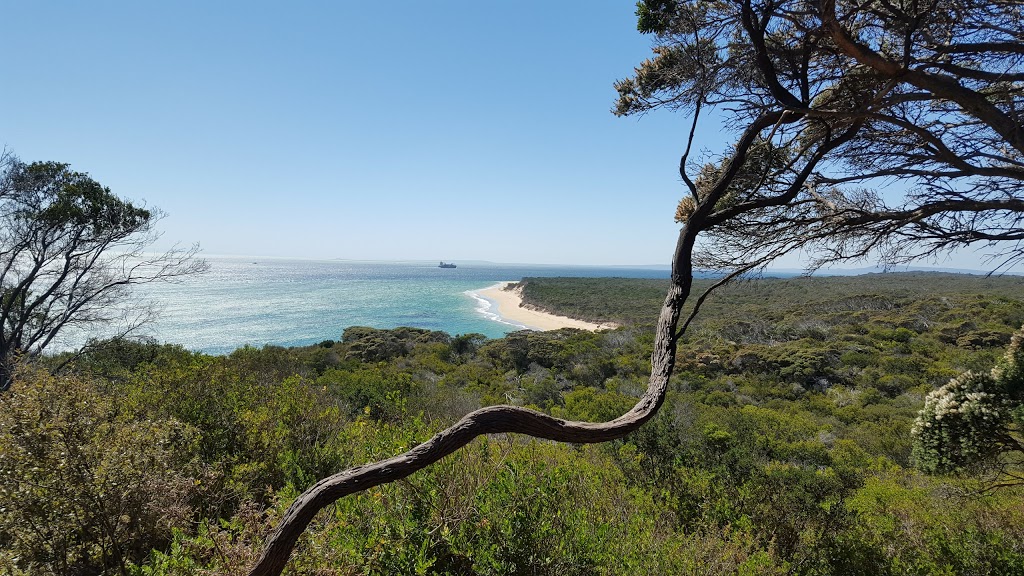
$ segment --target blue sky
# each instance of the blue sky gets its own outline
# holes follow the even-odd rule
[[[487,260],[503,262],[598,264],[668,263],[677,229],[671,218],[681,189],[674,171],[686,126],[685,118],[667,114],[638,119],[618,119],[609,112],[615,93],[611,84],[649,54],[649,41],[636,32],[631,2],[339,2],[327,3],[155,2],[5,2],[0,30],[4,58],[0,62],[0,142],[26,160],[59,160],[88,173],[118,194],[164,209],[163,242],[199,243],[205,253],[360,259]]]
[[[640,118],[615,118],[609,111],[616,93],[611,86],[650,53],[649,40],[636,32],[633,2],[551,2],[171,2],[4,2],[0,22],[0,143],[26,160],[58,160],[88,173],[119,195],[165,210],[162,245],[199,243],[206,254],[385,260],[486,260],[500,262],[580,264],[668,264],[678,228],[671,219],[682,190],[675,170],[689,125],[682,114],[656,113]],[[700,135],[700,145],[720,149],[726,138],[715,125],[705,125]]]

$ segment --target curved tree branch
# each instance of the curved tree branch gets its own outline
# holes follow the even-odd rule
[[[702,221],[691,219],[680,231],[673,260],[672,283],[658,320],[651,374],[647,390],[632,409],[616,419],[602,423],[567,421],[528,409],[512,406],[493,406],[471,412],[454,425],[407,452],[382,461],[352,468],[323,479],[301,494],[291,505],[267,541],[263,554],[251,571],[249,576],[278,576],[282,572],[299,537],[320,510],[344,496],[404,478],[454,452],[479,436],[487,434],[518,433],[549,440],[578,443],[598,443],[620,438],[637,429],[656,414],[665,398],[668,382],[674,366],[678,335],[675,331],[682,308],[692,288],[692,251],[697,235],[702,229]]]
[[[679,171],[696,203],[679,234],[672,262],[671,284],[658,319],[648,388],[632,410],[604,424],[568,421],[519,407],[497,406],[480,409],[407,452],[379,462],[353,468],[321,480],[296,499],[269,538],[251,576],[280,575],[298,539],[320,509],[349,494],[405,477],[452,453],[482,434],[517,433],[557,441],[594,444],[622,437],[652,418],[664,401],[679,341],[690,321],[677,331],[682,309],[690,296],[693,280],[693,254],[697,236],[705,232],[734,242],[721,248],[741,254],[731,260],[740,267],[751,264],[740,257],[775,256],[820,240],[835,258],[861,257],[901,240],[900,235],[908,223],[927,233],[932,209],[949,215],[948,197],[913,208],[918,212],[886,210],[868,197],[859,202],[835,203],[823,214],[816,202],[800,200],[800,191],[844,149],[858,154],[855,138],[882,118],[871,115],[905,104],[909,120],[922,109],[938,123],[948,107],[964,117],[956,122],[952,149],[943,139],[945,134],[902,128],[914,138],[894,137],[872,152],[878,157],[905,159],[919,142],[931,147],[919,154],[949,173],[987,176],[997,169],[1004,178],[1018,173],[1017,152],[1024,152],[1024,129],[1013,111],[1006,113],[982,92],[960,84],[950,75],[915,67],[910,48],[916,16],[892,7],[893,19],[907,24],[891,33],[904,48],[900,61],[870,46],[871,32],[861,33],[850,18],[838,19],[834,0],[799,5],[801,12],[787,11],[784,2],[753,3],[749,0],[718,3],[650,2],[650,30],[675,43],[673,32],[688,38],[682,47],[707,50],[715,73],[693,67],[692,58],[673,62],[667,49],[637,70],[637,78],[617,83],[620,97],[615,114],[637,114],[660,107],[693,109],[698,117],[702,106],[723,106],[747,125],[725,163],[714,170],[718,180],[706,187],[686,176],[686,167],[697,121],[693,122]],[[797,171],[795,164],[778,171],[766,187],[773,192],[717,207],[729,191],[746,184],[740,177],[749,151],[765,129],[798,123],[789,144],[796,146],[805,135],[816,146]],[[997,154],[983,146],[957,148],[955,143],[972,140],[975,132],[994,132],[1007,147],[1008,165],[975,166],[976,153]],[[864,217],[864,238],[829,226]],[[969,54],[982,44],[965,42],[982,38],[966,36],[963,44],[950,46],[947,52]],[[958,201],[952,209],[966,215],[988,207]],[[863,163],[872,173],[893,169],[892,163]],[[826,134],[800,134],[799,128],[812,122]],[[990,50],[1019,53],[1013,44],[1001,41]],[[694,17],[673,29],[672,17],[678,13]],[[788,45],[789,33],[806,36],[799,45]],[[714,84],[694,93],[694,86],[709,79],[713,75]],[[705,46],[700,31],[711,31],[713,41]],[[776,16],[789,22],[783,30],[771,20]],[[732,61],[733,49],[751,57]],[[895,86],[914,91],[892,95]],[[862,173],[856,157],[847,164]],[[959,60],[949,60],[951,66],[970,66]],[[1020,74],[1017,70],[1000,76],[1000,80]],[[928,110],[929,101],[944,106]]]
[[[482,434],[517,433],[555,441],[581,443],[598,443],[620,438],[636,429],[654,415],[662,403],[670,369],[665,367],[665,378],[652,379],[652,385],[633,409],[613,421],[600,424],[566,421],[524,408],[509,406],[494,406],[471,412],[457,423],[407,452],[376,463],[356,467],[323,479],[298,497],[290,507],[269,539],[263,555],[250,574],[254,576],[275,576],[281,573],[298,538],[321,509],[347,495],[404,478],[454,452]]]
[[[402,479],[456,451],[477,437],[485,434],[518,433],[549,440],[578,443],[598,443],[620,438],[634,431],[656,414],[664,400],[674,365],[678,339],[682,334],[676,332],[682,308],[690,294],[693,280],[693,250],[698,234],[708,227],[707,218],[745,160],[747,150],[763,130],[772,126],[782,118],[782,112],[771,112],[763,115],[746,128],[732,157],[719,180],[712,188],[680,231],[672,261],[671,283],[657,323],[648,389],[632,409],[616,419],[602,423],[568,421],[519,407],[509,406],[493,406],[471,412],[454,425],[404,453],[382,461],[352,468],[320,480],[296,499],[289,508],[268,540],[262,555],[250,572],[250,576],[279,576],[300,536],[319,511],[342,497],[379,485]]]

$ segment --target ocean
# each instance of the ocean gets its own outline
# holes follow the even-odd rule
[[[212,354],[224,354],[245,345],[303,346],[329,339],[339,340],[345,327],[362,326],[385,328],[408,326],[459,334],[478,333],[494,338],[522,328],[499,317],[491,303],[474,292],[498,283],[533,276],[668,278],[668,269],[617,267],[548,266],[465,263],[454,269],[439,269],[436,263],[412,262],[358,262],[264,258],[206,257],[210,271],[175,284],[157,284],[138,287],[138,292],[154,304],[158,317],[143,333],[161,342],[179,344],[189,349]]]

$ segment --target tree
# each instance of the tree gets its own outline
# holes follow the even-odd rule
[[[607,423],[571,422],[509,405],[478,409],[425,443],[391,459],[347,470],[318,482],[297,499],[279,523],[252,575],[279,575],[296,540],[318,510],[346,494],[400,479],[460,448],[479,434],[516,432],[563,442],[602,442],[626,435],[651,418],[663,402],[679,341],[709,291],[694,299],[686,322],[678,322],[690,297],[695,265],[728,272],[712,289],[795,250],[811,256],[811,267],[872,256],[890,265],[969,246],[987,245],[993,270],[1022,261],[1024,202],[1024,16],[1019,0],[642,0],[638,6],[638,29],[655,37],[654,56],[615,86],[620,94],[613,112],[624,116],[662,108],[682,111],[692,118],[678,170],[689,194],[680,202],[675,216],[682,225],[672,260],[671,284],[658,320],[648,389],[631,410]],[[718,109],[723,129],[738,134],[734,144],[702,163],[690,162],[696,128],[711,108]]]
[[[20,358],[36,358],[61,335],[99,325],[125,336],[147,319],[147,307],[138,307],[131,299],[131,286],[161,280],[170,280],[202,270],[206,263],[194,258],[197,248],[186,250],[174,249],[154,257],[143,252],[157,237],[152,227],[161,213],[118,198],[86,174],[70,170],[69,165],[50,161],[25,164],[6,151],[0,158],[0,391],[10,386],[16,361]]]
[[[639,4],[639,28],[656,36],[655,57],[641,64],[634,77],[618,83],[617,114],[641,113],[664,106],[693,112],[693,124],[679,171],[691,194],[679,203],[675,218],[703,235],[694,258],[701,266],[730,271],[728,278],[766,265],[781,256],[798,250],[810,259],[810,267],[875,258],[887,265],[940,257],[955,249],[981,245],[993,272],[1024,261],[1024,4],[1016,1],[945,0],[874,2],[728,0],[724,1],[646,1]],[[994,374],[964,374],[930,395],[917,429],[918,460],[927,471],[944,472],[987,464],[1011,475],[1008,455],[1021,449],[1012,386]],[[689,163],[694,131],[704,109],[718,106],[744,130],[732,148],[701,166]]]
[[[965,372],[929,394],[912,430],[914,441],[913,453],[918,466],[928,473],[993,472],[994,486],[1015,485],[1024,483],[1020,468],[1024,460],[1024,326],[1012,338],[1006,354],[989,373]]]

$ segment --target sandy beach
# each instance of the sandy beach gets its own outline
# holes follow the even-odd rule
[[[612,329],[617,327],[612,323],[604,324],[593,323],[530,309],[522,307],[522,299],[519,290],[504,290],[507,286],[516,282],[509,281],[498,284],[476,292],[479,296],[495,303],[497,308],[496,312],[506,321],[511,323],[520,324],[530,329],[543,331],[564,328],[575,328],[592,331]]]

